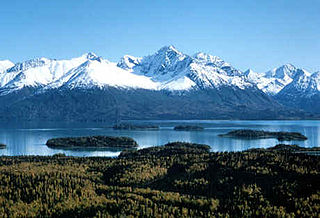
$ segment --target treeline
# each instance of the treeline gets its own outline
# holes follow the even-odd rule
[[[318,217],[320,209],[320,156],[293,153],[289,151],[265,150],[255,150],[243,152],[221,152],[213,153],[204,145],[198,145],[183,143],[173,143],[163,146],[133,151],[123,152],[119,158],[81,158],[58,155],[50,157],[36,156],[0,157],[0,217],[7,217],[122,217],[126,216],[141,217],[275,217]]]

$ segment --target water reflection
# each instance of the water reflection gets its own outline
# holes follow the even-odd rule
[[[110,128],[112,124],[100,123],[35,123],[31,122],[27,123],[4,123],[0,124],[0,143],[6,144],[8,148],[0,150],[0,155],[52,155],[58,153],[65,153],[66,155],[81,156],[117,156],[121,151],[94,149],[74,149],[68,150],[48,148],[45,144],[48,139],[56,137],[83,136],[98,135],[121,136],[126,136],[134,138],[138,143],[141,148],[157,145],[162,145],[169,142],[178,141],[185,141],[211,145],[212,151],[238,151],[253,148],[264,148],[273,146],[279,142],[275,139],[246,140],[218,137],[218,134],[225,133],[231,130],[244,128],[275,131],[293,131],[300,132],[308,137],[308,141],[300,141],[286,142],[292,144],[296,144],[306,147],[320,146],[320,121],[206,121],[131,121],[137,123],[142,123],[159,125],[161,130],[137,131],[114,130]],[[191,124],[205,126],[205,131],[196,131],[192,132],[184,131],[174,131],[172,127],[183,124]]]

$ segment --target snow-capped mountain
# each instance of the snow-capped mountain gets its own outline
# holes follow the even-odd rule
[[[15,64],[6,63],[0,73],[0,119],[14,119],[18,118],[30,120],[40,119],[47,120],[99,120],[118,119],[119,115],[127,119],[247,119],[266,118],[270,119],[285,118],[291,116],[306,117],[304,113],[290,110],[282,105],[265,93],[274,94],[278,92],[293,81],[303,72],[308,78],[308,87],[319,87],[317,76],[310,80],[308,72],[296,68],[291,65],[286,65],[265,73],[256,73],[251,70],[243,72],[216,56],[200,52],[193,55],[188,55],[181,52],[173,46],[165,46],[153,54],[143,57],[135,57],[127,54],[116,64],[100,57],[93,53],[87,53],[77,58],[66,60],[60,60],[45,58],[38,58]]]
[[[190,79],[187,75],[189,72],[189,66],[192,61],[192,58],[182,53],[176,49],[172,46],[165,46],[158,51],[154,54],[141,58],[136,58],[131,56],[131,64],[129,68],[127,64],[123,66],[123,62],[126,58],[126,56],[122,58],[118,64],[121,68],[135,75],[143,76],[149,79],[156,84],[155,88],[159,90],[163,89],[174,90],[184,90],[189,89],[196,86],[195,82]]]
[[[123,69],[127,69],[125,70],[131,69],[135,66],[139,64],[140,64],[142,58],[138,58],[130,55],[125,55],[125,56],[121,58],[119,62],[118,61],[117,66]]]
[[[222,86],[229,86],[243,89],[254,86],[242,76],[242,72],[236,69],[218,57],[202,53],[198,53],[193,56],[189,56],[179,51],[174,46],[165,46],[154,54],[141,58],[126,55],[117,63],[110,62],[92,53],[86,54],[80,57],[69,60],[58,60],[43,58],[35,59],[16,64],[1,74],[0,83],[1,94],[4,95],[26,87],[41,88],[41,92],[54,88],[64,87],[75,88],[92,88],[93,86],[102,88],[107,86],[129,88],[139,88],[157,90],[189,90],[193,88],[218,88]]]
[[[173,46],[165,46],[159,50],[154,54],[143,57],[136,57],[129,55],[122,57],[118,63],[112,63],[92,53],[86,53],[80,57],[67,60],[59,60],[44,58],[33,59],[20,63],[14,64],[9,61],[0,61],[0,94],[3,95],[19,90],[25,87],[32,87],[36,89],[41,89],[41,92],[55,88],[63,87],[76,88],[88,88],[97,87],[102,88],[107,86],[127,88],[140,88],[154,90],[182,90],[215,88],[216,89],[226,86],[243,89],[256,87],[269,95],[273,96],[280,92],[283,88],[292,82],[294,77],[302,70],[306,75],[311,75],[307,71],[297,68],[291,64],[287,64],[264,73],[259,73],[249,70],[242,72],[220,58],[219,57],[199,52],[191,56],[182,53]]]
[[[247,87],[251,87],[254,85],[243,77],[242,72],[236,69],[218,57],[202,53],[198,53],[192,56],[187,55],[182,53],[172,46],[165,46],[154,54],[141,58],[130,57],[126,56],[121,59],[117,66],[129,71],[137,75],[143,75],[150,78],[153,81],[159,84],[158,89],[179,90],[186,90],[192,88],[218,88],[221,86],[232,86],[243,89]]]
[[[186,69],[191,62],[191,58],[175,49],[173,46],[166,46],[162,48],[156,53],[142,58],[139,64],[132,67],[133,73],[143,75],[150,77],[155,81],[164,82],[176,77],[180,75],[184,75]]]
[[[236,69],[233,67],[228,63],[221,59],[220,57],[207,54],[200,52],[198,52],[193,56],[198,64],[202,64],[202,65],[215,67],[219,68],[224,71],[223,72],[222,74],[229,76],[243,76],[243,74],[240,70]]]
[[[64,76],[67,72],[83,63],[88,60],[99,60],[99,57],[92,53],[87,53],[80,57],[67,60],[59,60],[44,58],[39,58],[30,60],[20,63],[16,64],[10,68],[6,69],[0,76],[0,88],[1,96],[21,89],[25,87],[33,87],[35,88],[44,87],[54,82]]]
[[[278,68],[274,68],[274,69],[269,71],[265,73],[265,77],[268,78],[276,78],[280,79],[293,78],[297,69],[296,67],[291,64],[286,64]]]
[[[250,88],[254,87],[254,85],[244,77],[242,72],[236,69],[218,57],[203,53],[198,53],[194,55],[194,59],[190,66],[191,66],[191,70],[190,77],[194,79],[198,82],[198,86],[202,87],[217,88],[221,86],[234,86],[241,89]]]
[[[299,71],[303,71],[307,74],[309,74],[308,72],[302,69],[297,68],[291,64],[286,64],[278,68],[274,68],[274,69],[264,73],[259,73],[255,72],[250,69],[248,70],[244,73],[246,76],[248,80],[257,85],[259,89],[265,92],[265,93],[273,96],[280,92],[285,86],[292,82],[295,75],[299,73]]]

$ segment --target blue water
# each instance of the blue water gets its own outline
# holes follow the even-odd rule
[[[223,121],[205,121],[131,121],[135,123],[144,123],[160,125],[160,130],[150,131],[140,131],[114,130],[111,128],[112,124],[104,123],[35,123],[31,122],[27,123],[0,123],[0,143],[6,144],[8,148],[0,149],[0,155],[52,155],[56,153],[65,153],[66,155],[81,156],[115,156],[119,154],[120,150],[92,149],[79,149],[65,150],[48,148],[45,144],[48,139],[56,137],[82,136],[97,135],[120,136],[126,136],[131,137],[137,141],[140,148],[162,145],[169,142],[178,141],[182,141],[207,144],[211,146],[211,151],[239,151],[251,148],[264,148],[276,145],[279,142],[275,139],[246,140],[219,137],[218,134],[225,133],[231,130],[244,128],[274,131],[293,131],[302,133],[308,137],[308,141],[297,141],[285,142],[289,144],[297,144],[301,146],[308,147],[320,146],[320,121]],[[196,131],[192,132],[186,131],[174,131],[173,127],[180,124],[200,125],[206,128],[204,131]]]

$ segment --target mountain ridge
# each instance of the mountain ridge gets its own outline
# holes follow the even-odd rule
[[[136,58],[132,56],[126,55],[117,63],[110,62],[92,53],[86,53],[80,57],[67,60],[59,60],[43,58],[34,59],[24,62],[16,64],[2,73],[0,90],[3,89],[7,91],[1,94],[7,94],[10,90],[14,91],[24,87],[51,86],[59,80],[65,77],[72,71],[80,71],[75,68],[82,68],[84,62],[88,60],[100,62],[105,65],[105,73],[109,73],[106,63],[110,63],[110,65],[115,65],[120,69],[113,67],[112,70],[121,72],[121,69],[135,75],[147,77],[143,80],[151,80],[154,84],[147,86],[143,86],[131,84],[133,88],[144,88],[160,90],[162,89],[175,90],[183,90],[190,89],[195,87],[202,88],[210,87],[211,88],[221,85],[231,85],[242,87],[250,84],[241,75],[241,71],[235,69],[218,57],[199,53],[193,56],[186,55],[179,51],[174,46],[165,46],[158,50],[155,54],[146,56],[142,58]],[[101,86],[108,85],[115,86],[118,84],[110,84],[106,81],[98,84]],[[122,85],[127,88],[131,85]],[[202,59],[207,57],[207,62]]]
[[[86,53],[79,57],[66,60],[39,58],[12,65],[8,64],[6,69],[0,72],[0,103],[3,107],[0,111],[0,118],[11,117],[21,117],[21,119],[36,119],[40,117],[50,119],[57,117],[62,120],[75,119],[86,119],[85,115],[91,119],[97,119],[104,120],[108,118],[117,119],[117,115],[130,119],[141,119],[145,118],[156,119],[172,118],[179,119],[183,118],[198,119],[258,119],[260,113],[261,118],[272,119],[283,119],[314,118],[314,115],[309,113],[310,109],[301,106],[295,107],[279,97],[283,90],[291,90],[287,86],[294,84],[301,74],[313,78],[310,87],[318,87],[319,78],[302,69],[297,68],[291,64],[287,64],[264,73],[257,73],[251,70],[243,72],[216,56],[200,52],[193,55],[187,55],[177,50],[174,46],[170,45],[161,48],[153,54],[144,57],[124,56],[116,63],[106,60],[92,52]],[[90,102],[96,102],[96,106],[86,105]],[[49,110],[52,114],[45,112]],[[66,113],[69,107],[70,112]],[[83,101],[83,105],[78,103]],[[56,106],[61,105],[61,109]]]

